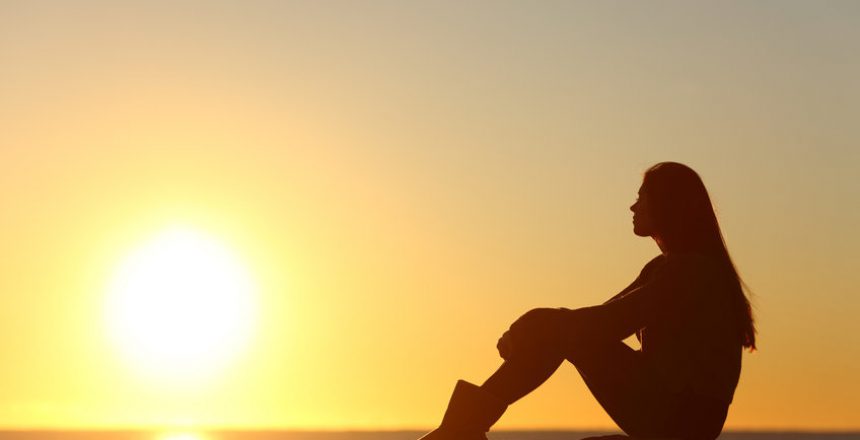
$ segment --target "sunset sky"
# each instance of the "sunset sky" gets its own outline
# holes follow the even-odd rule
[[[626,286],[659,250],[653,240],[633,236],[630,210],[645,169],[658,161],[680,161],[698,170],[711,194],[734,262],[751,290],[759,329],[759,352],[745,355],[741,379],[726,425],[727,429],[860,429],[860,82],[860,1],[655,2],[145,1],[0,1],[0,428],[59,428],[182,425],[249,428],[364,429],[426,428],[438,423],[457,378],[480,383],[500,364],[495,342],[513,320],[532,307],[582,307],[602,302]],[[163,370],[133,359],[143,352],[120,328],[123,315],[110,293],[135,256],[189,248],[175,240],[156,246],[171,231],[189,231],[190,242],[221,251],[223,266],[200,266],[209,283],[223,288],[225,271],[242,285],[242,318],[232,322],[239,303],[224,302],[238,338],[210,359]],[[510,408],[497,428],[608,428],[614,426],[568,363],[542,387]],[[176,319],[200,327],[194,301]]]

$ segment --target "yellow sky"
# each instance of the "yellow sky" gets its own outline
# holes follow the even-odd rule
[[[760,332],[760,351],[746,358],[727,428],[858,429],[860,342],[859,221],[860,8],[856,2],[810,2],[595,4],[580,2],[508,3],[292,2],[5,2],[0,3],[0,207],[0,427],[93,427],[190,423],[236,427],[367,428],[429,427],[438,421],[457,378],[480,382],[499,366],[495,340],[523,311],[542,306],[578,307],[601,302],[627,285],[658,250],[652,241],[633,236],[630,211],[644,168],[663,159],[684,162],[700,172],[715,202],[731,254],[753,292]],[[260,287],[256,330],[247,347],[212,378],[178,385],[142,375],[124,362],[103,321],[108,285],[122,259],[157,232],[176,224],[189,225],[222,241],[246,266]],[[579,428],[613,426],[568,364],[537,391],[512,407],[497,427]]]

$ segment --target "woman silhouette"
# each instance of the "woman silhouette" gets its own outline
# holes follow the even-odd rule
[[[750,305],[728,253],[705,186],[695,170],[676,162],[661,162],[646,170],[637,200],[631,207],[635,235],[654,239],[662,252],[646,264],[637,278],[629,286],[601,305],[576,309],[558,308],[535,308],[516,320],[498,341],[497,348],[504,362],[480,387],[461,380],[456,385],[440,427],[424,436],[421,440],[486,440],[486,433],[510,405],[541,385],[566,359],[574,365],[599,403],[623,431],[633,437],[713,440],[720,434],[740,375],[742,348],[755,349],[755,330]],[[641,350],[633,350],[621,341],[634,333],[641,342]]]

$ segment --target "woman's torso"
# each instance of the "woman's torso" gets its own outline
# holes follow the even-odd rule
[[[650,264],[651,268],[641,282],[646,283],[660,276],[670,276],[674,278],[661,306],[658,319],[651,325],[640,330],[641,350],[646,361],[669,390],[681,394],[715,398],[727,404],[731,402],[740,375],[742,347],[739,339],[732,306],[734,295],[732,284],[716,260],[701,254],[687,253],[656,257]],[[675,259],[672,272],[667,274],[661,270],[670,259]]]

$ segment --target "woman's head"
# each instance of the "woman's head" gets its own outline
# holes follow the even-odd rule
[[[634,212],[634,233],[641,236],[651,236],[658,240],[662,248],[670,253],[675,252],[694,252],[711,256],[722,263],[735,286],[737,313],[745,347],[755,349],[755,330],[750,305],[742,288],[743,284],[729,256],[710,198],[702,180],[696,172],[687,166],[676,162],[661,162],[649,168],[645,173],[637,202],[631,208]]]
[[[657,236],[669,251],[692,251],[710,254],[717,252],[723,247],[719,226],[708,194],[701,179],[695,171],[685,165],[674,162],[661,162],[648,169],[645,173],[640,191],[640,201],[645,201],[647,230],[651,236]]]

